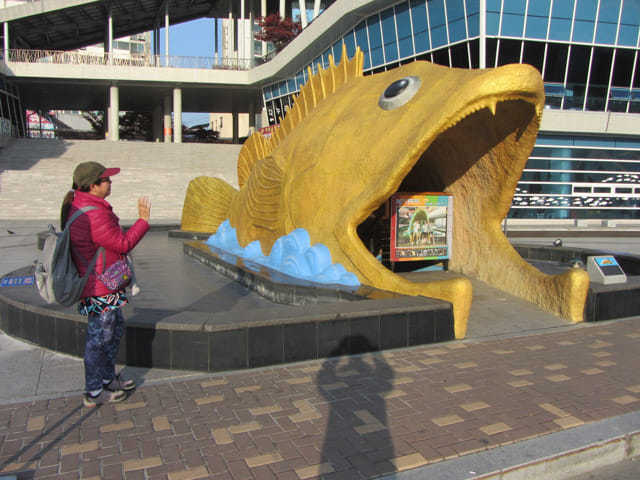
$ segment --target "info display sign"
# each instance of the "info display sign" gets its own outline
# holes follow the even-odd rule
[[[391,230],[390,261],[444,260],[449,258],[451,254],[451,237],[453,198],[450,194],[442,193],[430,193],[400,193],[391,197]]]

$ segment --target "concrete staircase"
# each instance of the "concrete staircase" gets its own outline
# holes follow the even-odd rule
[[[108,199],[123,224],[131,224],[137,217],[137,198],[142,195],[148,195],[152,201],[151,224],[180,224],[183,202],[188,183],[195,177],[203,175],[221,178],[237,188],[237,157],[241,146],[221,144],[172,144],[143,142],[29,139],[14,139],[4,148],[0,149],[0,220],[42,220],[44,226],[51,222],[57,226],[62,199],[71,186],[73,172],[77,164],[84,161],[97,161],[108,167],[121,167],[121,173],[113,178],[112,193]]]

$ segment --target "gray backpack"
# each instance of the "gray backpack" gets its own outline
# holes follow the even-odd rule
[[[57,234],[54,225],[49,225],[49,232],[44,242],[42,262],[36,263],[35,274],[36,284],[41,297],[50,304],[55,303],[70,306],[79,301],[88,278],[95,265],[99,251],[94,256],[87,269],[84,277],[80,276],[71,255],[70,226],[78,217],[86,212],[98,208],[94,206],[88,206],[80,209],[71,216],[62,232]]]

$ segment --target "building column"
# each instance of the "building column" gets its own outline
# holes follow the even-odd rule
[[[299,0],[299,7],[301,14],[301,25],[302,29],[306,28],[307,26],[306,4],[305,0]]]
[[[163,141],[163,105],[157,104],[154,109],[152,113],[152,127],[153,141],[158,142]]]
[[[3,49],[4,47],[4,57],[3,57],[5,62],[9,60],[9,23],[4,21],[3,25],[4,43]]]
[[[261,0],[261,16],[263,20],[267,15],[267,0]],[[263,41],[261,43],[261,50],[263,59],[266,57],[267,53],[267,42]]]
[[[173,108],[174,130],[174,143],[182,143],[182,92],[181,88],[176,87],[173,91]]]
[[[320,12],[321,2],[321,0],[314,0],[313,19],[317,18]]]
[[[281,18],[285,18],[286,16],[286,0],[280,0],[279,3],[279,14]]]
[[[109,92],[108,123],[108,140],[113,141],[119,141],[119,90],[117,86],[111,85]]]
[[[486,69],[486,7],[486,0],[479,0],[480,4],[479,21],[480,24],[479,29],[479,69]]]
[[[111,65],[113,64],[113,54],[112,50],[113,40],[113,26],[112,9],[112,5],[110,1],[108,4],[108,11],[107,34],[107,38],[105,44],[105,52],[108,56],[108,64]]]
[[[170,26],[169,15],[169,4],[168,0],[167,0],[165,4],[165,60],[165,67],[169,67],[169,30]]]
[[[232,143],[235,144],[239,143],[239,114],[237,111],[233,111],[232,114]]]
[[[249,103],[249,131],[248,135],[251,136],[256,130],[256,106],[254,102],[250,102],[252,103]]]
[[[172,108],[172,99],[170,95],[165,95],[164,100],[164,116],[163,114],[164,122],[164,131],[163,129],[164,137],[164,143],[172,143],[172,120],[171,116]]]
[[[245,20],[245,0],[240,0],[240,9],[239,14],[236,20],[237,28],[237,43],[238,57],[239,61],[244,63],[246,57],[245,48],[245,29],[246,25]]]

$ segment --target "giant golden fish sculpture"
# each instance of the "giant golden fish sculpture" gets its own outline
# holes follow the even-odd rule
[[[396,192],[448,192],[454,197],[452,252],[448,269],[476,278],[575,322],[582,320],[589,280],[586,271],[572,268],[557,276],[547,276],[523,260],[510,244],[501,229],[501,222],[508,212],[518,180],[534,145],[544,106],[543,84],[539,72],[528,65],[511,65],[485,70],[453,69],[420,60],[376,75],[363,76],[363,53],[358,49],[350,61],[343,47],[341,63],[312,74],[278,129],[268,141],[256,132],[245,142],[238,159],[238,190],[219,179],[200,176],[189,184],[183,209],[182,230],[212,232],[227,218],[235,229],[241,247],[258,239],[266,256],[276,240],[297,228],[305,228],[312,243],[325,244],[333,257],[364,284],[394,292],[432,297],[453,303],[455,338],[465,337],[472,296],[472,284],[466,276],[416,284],[386,269],[367,249],[358,236],[356,228]]]

